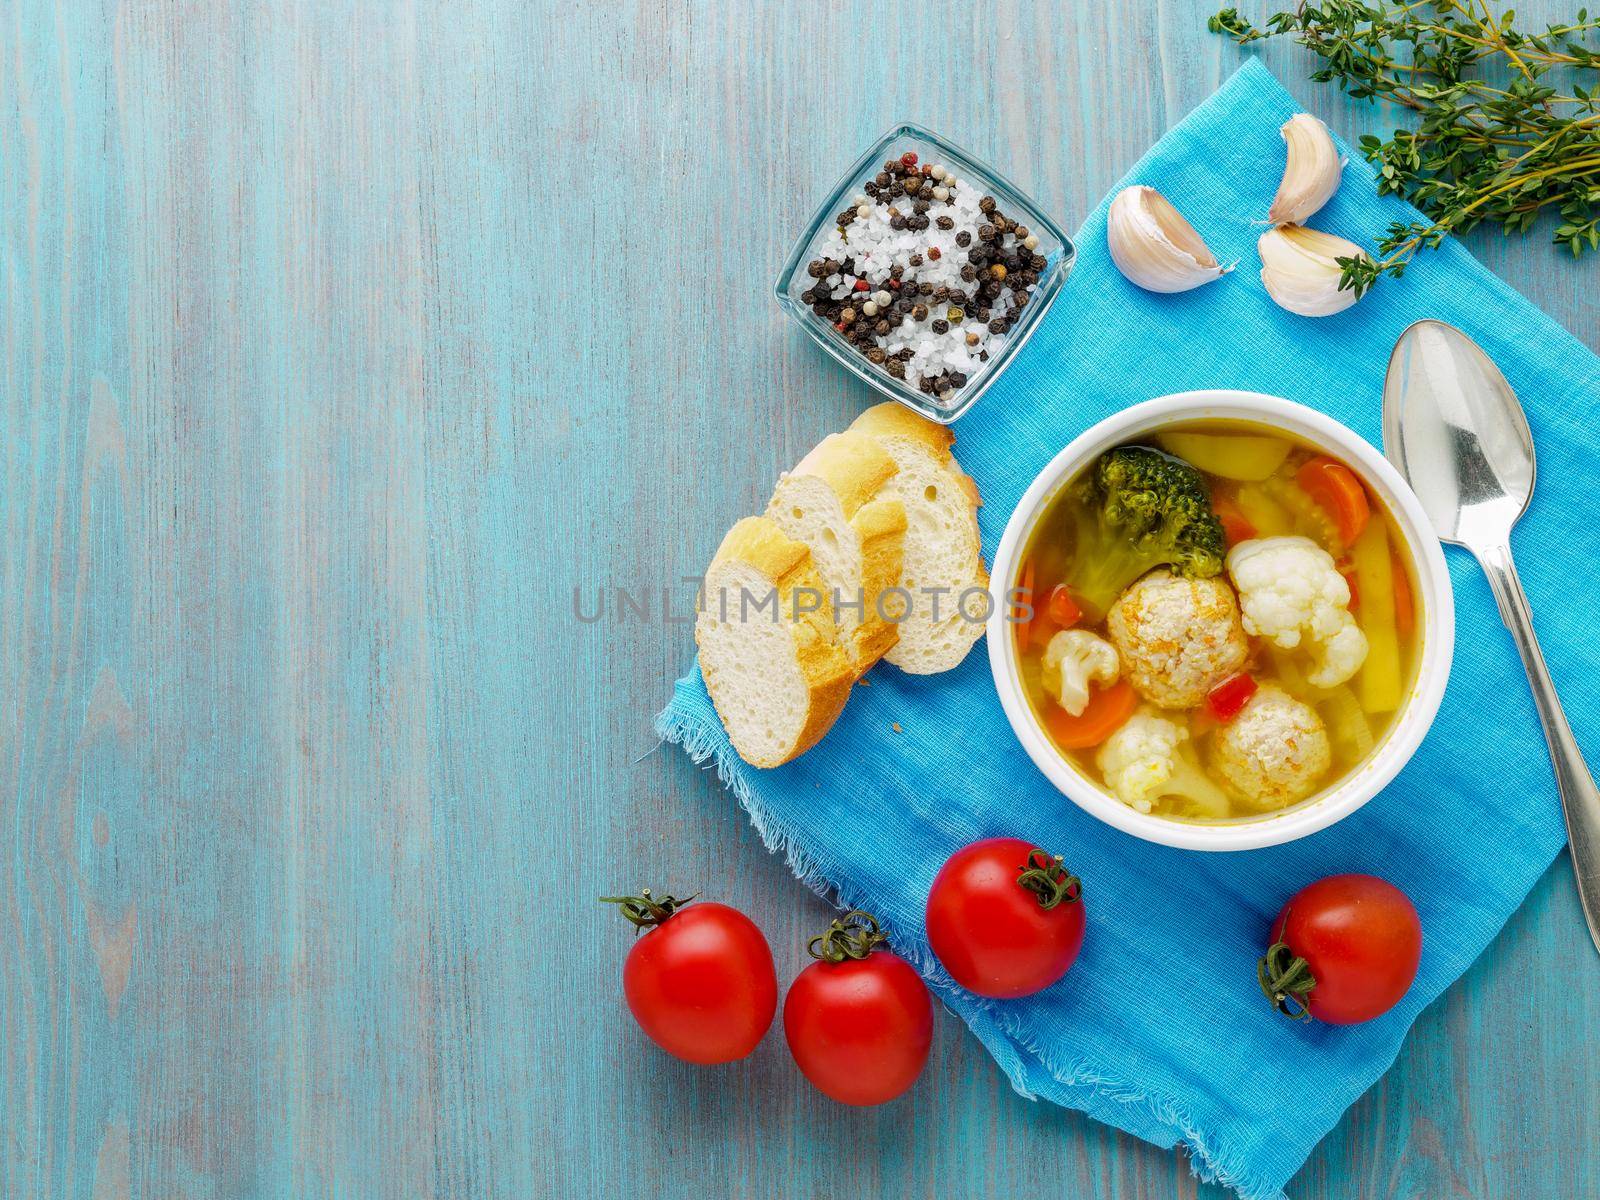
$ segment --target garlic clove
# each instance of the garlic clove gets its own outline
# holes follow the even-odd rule
[[[1271,225],[1301,224],[1325,204],[1339,187],[1343,164],[1326,124],[1309,114],[1301,113],[1293,117],[1281,127],[1280,131],[1286,143],[1286,164],[1284,174],[1268,215]]]
[[[1270,229],[1259,238],[1258,247],[1262,263],[1261,279],[1271,297],[1279,306],[1303,316],[1315,317],[1335,314],[1353,305],[1358,298],[1353,290],[1340,290],[1339,285],[1343,270],[1336,260],[1342,257],[1368,257],[1361,247],[1343,238],[1295,225]]]
[[[1190,290],[1222,276],[1229,268],[1222,267],[1187,220],[1154,188],[1137,185],[1125,189],[1112,200],[1107,219],[1107,243],[1112,258],[1119,270],[1133,283],[1147,290],[1166,294]]]

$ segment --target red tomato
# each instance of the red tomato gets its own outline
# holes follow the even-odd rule
[[[792,1055],[806,1078],[825,1095],[843,1103],[862,1106],[883,1103],[901,1095],[916,1081],[927,1059],[932,1039],[933,1017],[929,992],[917,972],[903,959],[881,947],[885,940],[874,918],[852,911],[833,923],[827,932],[811,942],[811,953],[819,959],[803,970],[791,985],[784,1006],[784,1029]]]
[[[1060,980],[1078,956],[1085,932],[1085,913],[1080,882],[1061,867],[1060,860],[1018,838],[992,838],[970,844],[949,857],[932,884],[926,910],[927,935],[935,953],[957,983],[982,996],[1005,999],[1031,995]]]
[[[654,899],[646,888],[639,897],[609,897],[604,900],[622,905],[624,915],[645,931],[632,947],[624,965],[623,982],[626,1001],[640,1027],[660,1047],[681,1060],[702,1064],[729,1062],[749,1056],[769,1028],[776,1008],[777,992],[775,968],[769,945],[758,927],[742,913],[724,904],[701,902],[687,908],[671,897]]]
[[[1415,978],[1422,948],[1422,931],[1416,910],[1404,893],[1384,880],[1363,873],[1327,877],[1312,884],[1293,896],[1273,924],[1273,944],[1259,966],[1260,985],[1283,1013],[1297,1018],[1309,1016],[1331,1024],[1345,1025],[1370,1020],[1390,1010],[1404,996]]]

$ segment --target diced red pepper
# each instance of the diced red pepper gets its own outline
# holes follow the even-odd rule
[[[1082,611],[1065,584],[1057,584],[1051,591],[1047,599],[1045,610],[1050,619],[1060,628],[1065,629],[1076,625],[1082,616]]]
[[[1213,687],[1207,695],[1206,704],[1213,716],[1220,722],[1230,721],[1239,714],[1258,689],[1256,681],[1248,673],[1240,673],[1230,677]]]

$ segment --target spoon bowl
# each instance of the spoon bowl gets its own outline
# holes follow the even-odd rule
[[[1516,395],[1496,365],[1476,343],[1454,327],[1433,319],[1414,322],[1400,335],[1389,363],[1384,394],[1395,401],[1384,405],[1383,434],[1386,457],[1409,479],[1438,535],[1449,543],[1466,546],[1507,535],[1530,501],[1537,473],[1531,430]]]

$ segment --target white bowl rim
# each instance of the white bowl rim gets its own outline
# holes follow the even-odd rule
[[[1455,620],[1451,582],[1442,547],[1416,496],[1391,464],[1369,442],[1324,413],[1275,395],[1232,389],[1206,389],[1170,394],[1131,405],[1088,428],[1051,459],[1025,492],[1010,517],[995,554],[992,575],[999,587],[986,632],[992,677],[1007,719],[1029,757],[1061,792],[1087,812],[1114,827],[1142,839],[1174,847],[1211,851],[1238,851],[1277,845],[1310,835],[1352,814],[1386,786],[1410,759],[1430,727],[1444,695],[1453,656]],[[1100,452],[1146,432],[1180,422],[1214,419],[1250,421],[1283,429],[1328,450],[1360,470],[1369,486],[1374,484],[1410,549],[1423,597],[1422,649],[1414,688],[1379,749],[1351,775],[1310,802],[1255,820],[1221,824],[1192,823],[1138,812],[1096,787],[1047,740],[1023,692],[1005,604],[1019,564],[1017,560],[1048,496]]]

